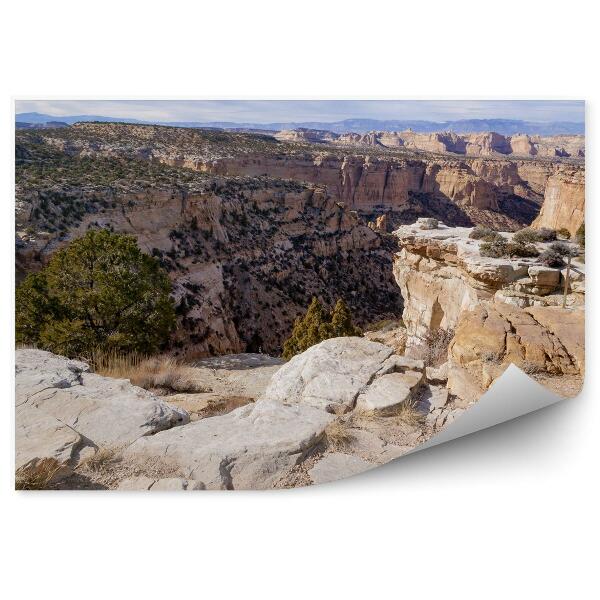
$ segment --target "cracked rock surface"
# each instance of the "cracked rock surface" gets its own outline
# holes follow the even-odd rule
[[[127,380],[112,379],[91,373],[87,364],[39,350],[16,350],[16,469],[46,457],[54,458],[66,467],[76,466],[82,448],[132,444],[138,438],[188,422],[188,416],[185,411],[170,406],[149,392],[133,385]]]
[[[297,404],[287,405],[267,400],[261,400],[255,404],[242,407],[224,415],[201,420],[182,427],[162,432],[150,437],[140,438],[126,450],[126,454],[137,458],[161,456],[166,460],[175,462],[187,478],[202,482],[207,489],[269,489],[283,473],[305,457],[322,439],[326,426],[333,420],[334,416],[311,406]]]

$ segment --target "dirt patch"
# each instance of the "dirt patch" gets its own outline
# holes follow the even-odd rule
[[[63,490],[81,490],[116,489],[123,480],[130,478],[144,476],[156,480],[166,478],[183,477],[178,467],[172,464],[161,457],[154,457],[146,459],[134,459],[122,456],[124,448],[118,447],[105,447],[97,450],[95,454],[84,460],[77,466],[73,474],[57,483],[49,485],[46,489]]]

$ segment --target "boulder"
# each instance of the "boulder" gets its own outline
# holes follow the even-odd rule
[[[347,412],[353,408],[358,395],[373,379],[393,352],[390,347],[358,337],[331,338],[294,357],[275,374],[265,392],[265,398],[285,404],[299,404],[310,406],[336,414]]]
[[[61,465],[59,480],[71,473],[74,459],[83,444],[83,438],[73,429],[52,416],[46,415],[39,411],[17,409],[16,414],[15,443],[16,470],[26,466],[33,467],[41,460],[49,458],[54,459]]]
[[[449,390],[467,403],[477,400],[491,384],[512,363],[530,374],[563,375],[584,375],[584,313],[582,309],[564,309],[554,306],[539,306],[524,309],[499,302],[491,303],[485,302],[462,315],[449,349],[450,362],[448,384]]]
[[[374,467],[374,464],[356,456],[339,453],[333,453],[325,455],[308,473],[314,483],[318,484],[330,482],[361,473]]]
[[[82,448],[130,444],[138,438],[188,422],[187,412],[168,405],[149,392],[133,385],[127,380],[112,379],[91,373],[87,364],[62,357],[45,351],[28,349],[16,351],[16,463],[18,468],[38,459],[52,457],[67,466],[75,466]]]
[[[125,450],[125,455],[134,459],[143,459],[158,456],[171,463],[187,478],[199,482],[208,489],[269,489],[286,471],[304,458],[323,438],[325,428],[335,417],[320,409],[306,404],[284,404],[276,401],[262,400],[256,403],[244,406],[227,414],[197,421],[181,427],[140,438]]]
[[[433,383],[445,383],[448,378],[448,362],[446,362],[441,365],[437,367],[430,366],[426,368],[426,378],[428,382]]]
[[[559,285],[560,279],[560,271],[556,269],[551,268],[540,265],[533,265],[528,268],[528,274],[534,286],[539,287],[555,288]]]
[[[423,371],[408,371],[403,373],[399,372],[386,374],[376,379],[365,391],[358,396],[356,406],[357,409],[385,413],[392,411],[403,403],[414,398],[415,392],[423,381]]]

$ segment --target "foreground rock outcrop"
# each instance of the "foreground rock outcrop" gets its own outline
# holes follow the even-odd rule
[[[406,346],[408,354],[415,355],[439,346],[442,353],[448,348],[448,390],[456,399],[457,406],[465,406],[479,399],[492,383],[512,363],[562,395],[575,395],[581,386],[584,374],[584,339],[585,265],[574,258],[565,297],[565,269],[546,267],[535,258],[492,258],[480,255],[480,241],[469,238],[469,228],[450,228],[425,219],[396,230],[401,250],[396,256],[394,271],[404,299],[403,323],[406,328]],[[513,234],[505,233],[504,237],[509,240]],[[542,251],[547,244],[538,243]]]
[[[430,382],[423,362],[396,355],[391,348],[362,338],[333,338],[313,347],[278,369],[261,398],[225,414],[187,422],[187,414],[124,381],[91,374],[86,364],[36,350],[17,351],[17,468],[33,469],[47,459],[55,461],[62,468],[56,476],[64,489],[81,486],[128,490],[257,489],[303,485],[342,478],[405,454],[461,412],[444,390],[445,374],[428,370]]]
[[[303,460],[307,455],[322,439],[326,427],[334,416],[307,405],[298,404],[288,405],[267,401],[260,402],[240,408],[226,415],[201,420],[179,429],[165,432],[137,441],[128,448],[127,456],[149,458],[159,455],[166,460],[175,462],[181,471],[190,479],[202,482],[206,489],[269,489],[284,472]]]
[[[43,458],[53,458],[59,463],[61,477],[68,475],[83,455],[93,454],[98,447],[130,444],[139,438],[189,422],[185,411],[170,406],[143,389],[131,385],[129,381],[103,377],[90,372],[88,364],[38,350],[16,350],[16,468],[32,466]]]

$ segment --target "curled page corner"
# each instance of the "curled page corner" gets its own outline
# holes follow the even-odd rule
[[[506,370],[494,383],[487,392],[462,415],[424,443],[414,448],[410,453],[426,449],[479,431],[519,417],[523,415],[543,408],[565,399],[565,398],[554,393],[531,378],[512,363]]]

